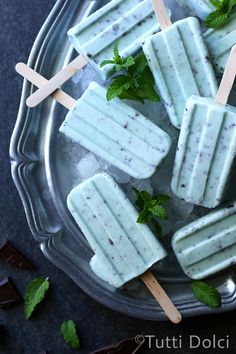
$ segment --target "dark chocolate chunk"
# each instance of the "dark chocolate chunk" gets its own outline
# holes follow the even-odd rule
[[[4,262],[6,264],[24,269],[34,269],[34,266],[29,262],[27,258],[20,253],[9,241],[6,241],[5,243],[0,246],[0,261]]]
[[[3,323],[1,321],[0,324],[0,340],[2,338],[5,331],[5,328]]]
[[[141,347],[144,344],[145,340],[144,336],[140,335],[133,338],[127,339],[120,342],[112,345],[93,352],[90,354],[118,354],[116,353],[125,354],[133,354],[138,352],[138,351]]]
[[[4,309],[15,305],[16,304],[21,301],[21,297],[17,290],[9,278],[4,278],[0,279],[0,309]]]

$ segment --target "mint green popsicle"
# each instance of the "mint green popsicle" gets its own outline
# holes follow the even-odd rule
[[[72,215],[88,241],[95,254],[91,260],[90,263],[92,269],[98,277],[115,287],[119,287],[142,274],[157,262],[166,257],[166,252],[158,240],[146,225],[137,223],[138,214],[136,210],[124,193],[113,179],[108,174],[101,173],[84,182],[77,187],[69,194],[67,202],[68,207]]]
[[[184,112],[187,99],[193,95],[197,95],[207,97],[215,97],[218,87],[214,71],[211,63],[209,59],[209,54],[203,38],[199,21],[196,18],[190,17],[176,22],[169,27],[154,35],[145,39],[143,46],[143,50],[146,56],[155,79],[157,88],[159,92],[170,118],[171,123],[177,128],[181,127]]]
[[[233,164],[236,153],[236,108],[229,105],[224,106],[216,103],[211,99],[192,96],[187,102],[178,144],[175,160],[171,186],[174,193],[180,198],[192,203],[210,208],[214,208],[222,202]]]
[[[162,163],[170,148],[171,142],[170,138],[166,133],[136,110],[119,99],[115,99],[111,101],[107,101],[106,96],[106,89],[95,82],[91,82],[88,88],[82,96],[77,102],[74,108],[69,111],[64,122],[60,128],[61,132],[73,140],[86,148],[116,167],[137,179],[146,179],[154,174],[158,165]]]
[[[209,29],[204,35],[213,63],[217,72],[221,74],[223,73],[230,53],[231,48],[236,44],[236,13],[234,13],[226,24],[220,28],[214,29]]]
[[[172,242],[173,249],[178,260],[183,270],[187,276],[193,279],[201,279],[207,277],[223,270],[230,266],[236,264],[236,204],[235,202],[222,209],[213,212],[177,231],[173,237]]]
[[[114,65],[110,65],[100,68],[101,61],[112,59],[114,44],[118,41],[120,54],[124,57],[136,54],[141,48],[141,41],[147,36],[151,35],[160,31],[160,27],[152,7],[151,0],[112,0],[106,5],[69,30],[68,34],[70,39],[78,53],[85,55],[96,70],[99,70],[105,80],[111,74],[114,69]]]

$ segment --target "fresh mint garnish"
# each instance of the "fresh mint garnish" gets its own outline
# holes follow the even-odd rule
[[[114,56],[112,60],[104,60],[100,65],[101,68],[105,66],[106,65],[112,64],[116,66],[115,68],[118,72],[126,68],[135,64],[135,61],[132,56],[129,55],[127,58],[122,58],[119,53],[118,45],[118,41],[117,43],[115,43],[113,51],[114,55]]]
[[[206,19],[206,26],[209,28],[219,28],[223,26],[228,20],[233,9],[236,4],[236,0],[210,0],[210,1],[214,7],[215,5],[216,10],[209,14]]]
[[[191,287],[194,295],[196,299],[211,308],[220,308],[221,306],[221,297],[217,289],[213,286],[202,281],[194,281]]]
[[[114,47],[114,55],[113,60],[106,60],[102,62],[100,66],[103,67],[106,65],[111,64],[115,65],[115,69],[120,74],[114,78],[108,88],[107,93],[107,100],[109,101],[117,97],[121,99],[128,99],[138,101],[144,103],[144,100],[148,100],[156,102],[160,101],[160,97],[158,95],[155,90],[155,82],[151,71],[148,65],[147,59],[143,53],[134,58],[131,56],[124,58],[120,56],[118,48],[118,43],[116,43]]]
[[[24,297],[24,310],[26,319],[29,319],[37,305],[42,301],[45,296],[45,295],[49,288],[49,282],[48,278],[44,278],[40,277],[35,279],[28,285]]]
[[[71,347],[76,350],[80,349],[80,341],[78,336],[75,322],[72,320],[68,320],[70,321],[64,321],[61,326],[60,331],[61,334],[66,343]]]
[[[134,192],[136,193],[137,199],[135,204],[139,209],[140,212],[137,221],[139,223],[150,223],[154,226],[157,233],[161,238],[162,234],[162,230],[157,218],[163,219],[167,219],[167,212],[165,208],[163,206],[166,202],[170,200],[170,197],[166,195],[160,194],[162,195],[153,196],[149,193],[146,191],[140,191],[135,188],[133,188]]]

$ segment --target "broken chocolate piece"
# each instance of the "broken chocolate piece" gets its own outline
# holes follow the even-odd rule
[[[17,290],[9,278],[4,278],[0,279],[0,309],[4,309],[15,305],[17,303],[21,301],[21,297]]]
[[[104,348],[93,352],[90,354],[118,354],[116,353],[125,354],[133,354],[137,353],[142,346],[144,344],[145,340],[144,336],[140,335],[133,338],[131,338],[124,340],[120,342]]]
[[[1,321],[0,324],[0,338],[1,338],[4,332],[5,328],[3,323]]]
[[[34,269],[34,267],[25,256],[24,256],[8,241],[5,242],[5,243],[0,246],[0,261],[4,262],[6,264],[24,269]]]

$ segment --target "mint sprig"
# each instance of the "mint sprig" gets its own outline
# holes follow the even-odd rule
[[[126,68],[135,64],[135,62],[132,56],[129,55],[127,58],[124,58],[120,56],[118,46],[118,42],[116,42],[113,50],[114,56],[112,60],[104,60],[100,65],[101,68],[107,65],[111,64],[115,65],[115,70],[118,72]]]
[[[101,63],[100,66],[103,67],[106,65],[111,64],[115,65],[116,73],[120,72],[118,76],[114,77],[107,91],[107,100],[109,101],[117,97],[121,99],[128,99],[138,101],[144,103],[145,100],[151,100],[149,101],[159,102],[160,98],[155,89],[155,82],[151,71],[148,65],[147,59],[143,53],[134,58],[131,56],[124,58],[120,56],[117,42],[114,47],[114,56],[112,60],[106,60]]]
[[[215,5],[216,10],[209,14],[206,19],[206,26],[209,28],[219,28],[225,25],[228,20],[233,9],[236,4],[236,0],[210,0],[210,1],[214,7]]]
[[[29,319],[37,305],[42,301],[45,296],[45,295],[49,288],[49,282],[48,278],[44,279],[46,278],[39,277],[30,282],[30,283],[27,288],[24,297],[24,310],[26,319]]]
[[[60,331],[61,334],[66,343],[72,348],[76,350],[80,349],[80,341],[78,336],[77,333],[76,323],[72,320],[67,320],[69,321],[64,321],[61,326]]]
[[[135,188],[133,188],[134,192],[136,193],[137,199],[135,203],[137,207],[138,207],[140,212],[137,221],[139,223],[150,223],[154,226],[157,233],[161,238],[162,234],[162,229],[158,221],[157,222],[157,218],[163,219],[167,219],[167,212],[165,208],[163,206],[166,202],[170,200],[170,197],[166,195],[160,194],[162,195],[153,196],[149,193],[146,191],[140,191]]]
[[[211,308],[220,308],[221,306],[221,297],[217,289],[213,286],[202,281],[194,281],[191,287],[194,295],[196,299]]]

